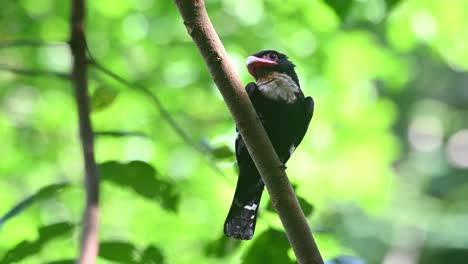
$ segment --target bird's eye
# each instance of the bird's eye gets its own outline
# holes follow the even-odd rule
[[[276,61],[278,58],[278,57],[276,53],[270,53],[269,56],[269,58]]]

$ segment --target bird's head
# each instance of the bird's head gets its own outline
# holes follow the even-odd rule
[[[246,62],[249,73],[258,80],[260,78],[273,72],[283,73],[286,74],[299,86],[299,81],[296,73],[294,69],[295,65],[291,62],[285,54],[278,52],[274,50],[265,50],[256,53],[248,57]]]

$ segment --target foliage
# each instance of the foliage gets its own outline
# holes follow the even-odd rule
[[[294,184],[323,256],[332,263],[397,263],[401,258],[407,263],[465,263],[468,255],[467,207],[468,107],[467,81],[468,59],[468,2],[456,0],[383,0],[341,1],[337,0],[253,1],[206,0],[210,17],[244,83],[252,81],[244,66],[245,57],[261,49],[276,49],[286,53],[295,62],[304,92],[315,99],[316,111],[306,138],[288,163],[288,175]],[[88,1],[86,27],[90,54],[100,64],[129,81],[126,85],[91,64],[89,69],[93,127],[96,132],[96,151],[101,173],[101,248],[99,262],[119,261],[125,263],[257,263],[259,258],[272,258],[271,263],[286,263],[294,261],[278,219],[272,211],[266,194],[262,202],[256,236],[249,242],[230,241],[222,236],[222,225],[233,195],[236,172],[233,154],[234,124],[179,16],[171,1],[142,0]],[[24,0],[3,2],[0,12],[0,158],[0,259],[1,263],[73,263],[79,243],[76,229],[81,220],[84,197],[82,188],[68,188],[82,183],[83,171],[77,131],[77,114],[68,77],[71,59],[66,42],[69,36],[68,18],[70,1]],[[176,132],[158,102],[184,131]]]

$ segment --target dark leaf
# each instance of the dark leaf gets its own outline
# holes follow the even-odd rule
[[[74,225],[68,222],[63,222],[59,223],[53,224],[39,228],[39,236],[37,240],[33,241],[22,241],[12,249],[8,251],[0,262],[0,264],[6,264],[10,263],[17,262],[24,259],[29,256],[39,253],[46,243],[50,242],[52,240],[71,232],[74,227]]]
[[[128,242],[118,241],[108,241],[104,242],[101,242],[99,248],[99,257],[112,261],[123,263],[138,263],[139,255],[137,248],[132,244]]]
[[[387,12],[389,12],[402,0],[385,0],[386,5],[387,9]]]
[[[164,258],[160,250],[157,248],[151,245],[147,247],[142,254],[142,255],[140,263],[143,264],[163,264],[164,262]]]
[[[163,208],[173,211],[176,211],[180,197],[179,191],[173,183],[163,179],[159,179],[156,171],[150,164],[140,161],[133,161],[129,163],[119,163],[114,161],[110,161],[99,165],[102,180],[107,181],[122,187],[128,187],[138,194],[148,199],[160,202]]]
[[[272,263],[293,263],[289,257],[287,253],[290,248],[288,240],[285,233],[272,229],[270,229],[260,234],[255,240],[254,243],[247,253],[242,263],[245,264]]]
[[[309,203],[303,198],[299,196],[297,197],[300,205],[306,217],[310,216],[313,212],[313,205]],[[267,210],[272,212],[276,212],[270,200],[267,205]]]
[[[340,18],[343,21],[347,16],[353,4],[353,0],[325,0],[325,1],[335,12]]]
[[[26,198],[11,209],[4,215],[0,219],[0,227],[8,220],[12,217],[18,214],[30,206],[34,203],[42,199],[46,199],[54,195],[70,185],[69,183],[56,183],[44,187],[40,189],[34,194]]]
[[[350,256],[341,256],[327,261],[326,260],[325,264],[365,264],[366,262],[362,259]]]
[[[117,97],[118,93],[116,90],[109,88],[105,86],[99,86],[94,92],[91,97],[91,103],[90,101],[92,111],[95,112],[102,110],[111,105]]]
[[[221,145],[223,146],[219,146],[213,149],[212,150],[212,154],[215,159],[219,160],[232,158],[234,157],[234,153],[232,149],[229,147],[225,145]]]
[[[240,241],[238,240],[227,238],[223,233],[220,238],[216,240],[211,242],[205,246],[205,254],[208,256],[212,256],[216,257],[221,258],[232,253],[233,252],[240,246]]]

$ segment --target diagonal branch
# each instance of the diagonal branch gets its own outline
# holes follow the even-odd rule
[[[89,108],[87,74],[86,44],[84,28],[85,6],[85,0],[73,0],[71,12],[71,33],[70,46],[73,57],[72,81],[75,91],[75,96],[78,109],[80,134],[82,146],[85,170],[86,206],[84,214],[82,235],[81,240],[80,257],[77,263],[84,264],[90,264],[95,263],[98,252],[98,238],[99,216],[98,202],[99,200],[99,183],[97,169],[94,154],[94,138],[89,113]]]
[[[282,165],[263,127],[258,119],[255,111],[243,87],[237,74],[229,62],[228,56],[208,17],[203,0],[174,0],[183,19],[188,32],[197,46],[210,72],[230,111],[256,165],[266,186],[273,204],[281,220],[297,259],[298,263],[306,263],[321,264],[323,261],[313,238],[311,231]]]

